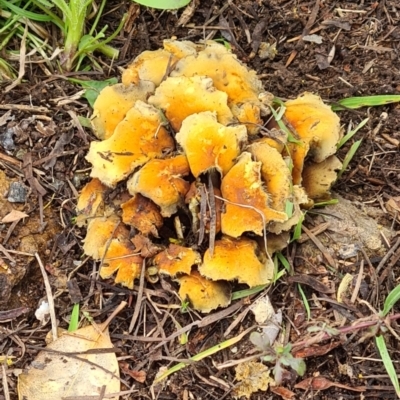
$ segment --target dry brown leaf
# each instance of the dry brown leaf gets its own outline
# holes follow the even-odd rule
[[[50,344],[38,354],[29,369],[18,376],[18,391],[19,399],[40,400],[53,400],[68,397],[99,396],[102,386],[106,386],[106,394],[118,393],[120,391],[119,368],[116,356],[112,350],[108,353],[101,350],[113,348],[109,335],[107,326],[101,325],[93,326],[91,325],[73,332],[68,332]],[[120,396],[116,395],[107,398],[118,400]],[[81,354],[89,350],[91,354]]]
[[[17,221],[18,221],[29,216],[29,215],[23,212],[17,210],[13,210],[10,212],[2,218],[1,223],[11,223]]]
[[[297,389],[310,390],[315,391],[322,390],[326,390],[332,387],[336,387],[348,390],[359,392],[364,392],[366,389],[366,387],[353,387],[339,383],[333,382],[322,376],[317,376],[319,377],[314,377],[308,378],[296,384],[295,387]]]

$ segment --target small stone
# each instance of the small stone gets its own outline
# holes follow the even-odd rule
[[[28,191],[25,185],[24,185],[20,182],[11,182],[7,200],[12,203],[23,203],[26,201],[27,197]]]
[[[13,151],[15,148],[15,144],[13,139],[14,131],[13,129],[7,129],[4,133],[0,134],[0,144],[4,149],[6,151]]]

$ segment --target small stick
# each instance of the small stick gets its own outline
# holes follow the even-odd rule
[[[53,341],[57,339],[58,338],[57,331],[57,324],[55,312],[54,299],[52,293],[51,288],[45,268],[37,252],[35,252],[35,258],[37,259],[44,281],[47,299],[48,300],[52,329]]]

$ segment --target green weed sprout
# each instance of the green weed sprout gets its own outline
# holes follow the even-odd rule
[[[178,9],[183,7],[189,4],[191,0],[133,0],[137,3],[148,7],[166,10],[171,9]]]
[[[291,352],[293,346],[289,343],[285,345],[277,344],[271,345],[264,335],[258,332],[252,332],[250,336],[250,341],[261,351],[266,354],[261,359],[265,362],[275,364],[273,371],[275,381],[278,386],[282,382],[283,374],[285,370],[285,367],[289,367],[295,371],[299,376],[303,376],[306,369],[306,365],[303,359],[294,357]]]

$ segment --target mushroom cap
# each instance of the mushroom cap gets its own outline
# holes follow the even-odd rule
[[[117,271],[115,279],[114,278],[115,283],[120,283],[128,288],[133,289],[134,280],[140,276],[142,266],[144,259],[135,252],[135,247],[126,235],[121,237],[113,238],[111,242],[101,248],[99,252],[103,253],[102,262],[99,274],[104,280],[110,277]]]
[[[130,178],[127,184],[130,195],[138,193],[152,200],[155,204],[159,206],[163,217],[168,217],[175,213],[178,207],[183,201],[185,196],[189,189],[190,185],[187,181],[182,178],[190,173],[189,165],[184,155],[179,155],[175,157],[162,160],[151,160],[146,164]]]
[[[302,180],[302,184],[309,198],[313,200],[326,200],[330,199],[330,190],[337,177],[337,171],[342,168],[342,163],[336,156],[332,155],[320,163],[306,162],[306,163],[303,169]]]
[[[102,140],[109,138],[113,134],[116,127],[125,117],[127,113],[135,104],[137,100],[146,101],[149,95],[154,92],[155,86],[152,82],[144,81],[138,81],[137,84],[117,84],[105,87],[100,93],[94,104],[91,121],[96,137]]]
[[[288,231],[296,225],[304,215],[301,209],[300,205],[308,205],[309,201],[307,194],[304,189],[304,188],[294,184],[293,189],[293,194],[292,198],[293,204],[293,211],[291,217],[285,221],[281,222],[273,222],[269,225],[268,229],[270,233],[280,234]]]
[[[292,184],[291,171],[280,153],[264,141],[265,142],[255,142],[248,147],[248,149],[255,159],[257,161],[261,162],[261,175],[266,187],[268,193],[270,197],[270,207],[276,210],[284,212],[286,207],[286,202],[292,198]]]
[[[162,109],[172,127],[176,132],[180,130],[183,120],[190,115],[204,111],[212,111],[216,113],[218,121],[225,126],[234,121],[233,115],[227,104],[227,97],[226,93],[215,89],[211,78],[200,76],[189,77],[181,76],[179,77],[169,77],[158,87],[154,95],[149,98],[148,102],[158,108]]]
[[[198,47],[196,44],[190,41],[181,41],[169,39],[165,39],[163,42],[163,46],[165,50],[172,54],[179,59],[186,57],[190,55],[194,55],[197,53]]]
[[[179,60],[170,76],[185,76],[190,77],[198,75],[203,76],[209,76],[213,81],[216,88],[228,94],[228,102],[234,104],[240,104],[249,101],[257,104],[260,102],[258,96],[263,90],[262,82],[258,79],[255,71],[250,70],[240,62],[234,54],[233,54],[224,46],[215,42],[208,42],[204,50],[199,51],[197,55],[191,55]]]
[[[191,248],[189,248],[173,244],[170,244],[168,248],[161,252],[156,255],[153,260],[153,263],[158,269],[161,274],[165,274],[173,277],[179,274],[185,274],[190,275],[193,266],[201,264],[201,257],[199,253]]]
[[[119,217],[114,214],[107,217],[98,217],[91,219],[88,223],[86,236],[84,240],[83,250],[86,255],[91,256],[95,260],[100,260],[104,254],[100,251],[106,244],[115,234],[116,230],[120,227],[121,222]]]
[[[223,279],[228,281],[237,280],[241,283],[245,283],[251,287],[268,283],[271,281],[274,269],[273,263],[263,257],[256,241],[243,237],[236,239],[225,236],[220,240],[215,241],[214,252],[212,257],[209,250],[206,251],[203,258],[203,262],[199,268],[199,272],[204,276],[215,281]]]
[[[305,157],[308,155],[312,161],[319,163],[335,153],[337,148],[337,144],[341,137],[340,121],[338,116],[332,110],[328,105],[324,104],[320,97],[307,92],[297,98],[286,102],[285,117],[295,130],[300,138],[301,144],[292,143],[288,143],[289,150],[293,161],[293,180],[294,184],[300,184]]]
[[[79,227],[85,226],[88,219],[100,215],[104,207],[104,198],[107,188],[107,187],[100,182],[97,178],[94,178],[85,185],[81,191],[78,200],[76,208],[78,214],[76,220],[76,225]]]
[[[212,281],[207,279],[200,275],[197,271],[193,271],[190,275],[185,275],[178,278],[177,279],[180,285],[179,294],[182,300],[188,299],[193,308],[204,313],[208,313],[213,310],[219,307],[227,307],[231,301],[231,289],[229,283],[222,281]]]
[[[154,51],[145,51],[138,55],[122,74],[122,83],[125,85],[132,84],[137,84],[140,80],[152,82],[156,87],[161,83],[165,76],[168,76],[169,69],[180,59],[164,49],[159,49]]]
[[[238,121],[246,126],[249,135],[254,135],[259,134],[260,128],[263,124],[263,121],[260,116],[261,112],[260,107],[257,105],[248,102],[240,105],[232,105],[231,107],[233,115],[237,118]]]
[[[164,40],[164,49],[160,49],[153,51],[145,51],[138,55],[130,65],[124,71],[122,75],[122,82],[125,86],[131,83],[137,84],[141,80],[153,82],[154,86],[159,86],[163,79],[168,76],[171,70],[173,70],[178,60],[187,56],[196,54],[197,47],[194,43],[187,41]]]
[[[129,200],[121,205],[122,211],[122,219],[125,224],[130,225],[137,229],[144,235],[153,235],[154,237],[158,237],[158,230],[163,224],[163,220],[158,206],[149,199],[137,193]]]
[[[270,198],[263,186],[261,178],[261,169],[262,163],[253,161],[249,152],[243,152],[238,159],[236,163],[222,180],[221,188],[222,196],[227,201],[225,207],[225,212],[221,216],[221,229],[224,234],[237,238],[246,231],[250,231],[262,236],[265,226],[271,221],[284,221],[288,218],[285,212],[275,210],[270,207]]]
[[[91,176],[97,178],[106,185],[112,187],[132,173],[137,167],[142,165],[149,160],[156,157],[162,157],[165,153],[174,150],[174,141],[163,125],[163,121],[160,112],[155,108],[141,101],[137,101],[134,107],[129,110],[123,121],[119,123],[112,136],[104,141],[91,143],[89,151],[86,158],[93,166]]]
[[[241,143],[247,139],[246,127],[242,126],[236,126],[228,127],[218,123],[215,113],[207,111],[189,116],[183,121],[181,129],[176,135],[176,140],[182,147],[188,160],[192,174],[197,178],[201,174],[215,168],[224,176],[231,168],[234,165],[235,159],[240,153]]]

